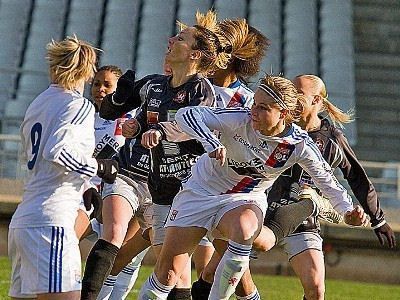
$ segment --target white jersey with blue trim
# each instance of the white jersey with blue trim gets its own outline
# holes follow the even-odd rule
[[[286,135],[282,137],[267,137],[252,128],[250,110],[241,108],[224,109],[203,107],[188,107],[179,110],[176,116],[176,120],[181,129],[194,138],[200,140],[208,153],[225,146],[226,150],[226,160],[223,166],[219,166],[221,162],[209,157],[207,153],[201,156],[197,163],[192,167],[192,177],[188,180],[193,180],[211,195],[246,193],[252,194],[248,199],[259,198],[265,198],[264,191],[269,190],[273,183],[282,172],[297,163],[312,176],[316,185],[331,201],[333,206],[340,214],[352,209],[352,201],[346,190],[338,183],[329,165],[323,158],[317,147],[305,131],[296,125],[292,125]],[[213,129],[219,131],[221,135],[220,140],[212,133]]]
[[[28,108],[21,126],[21,134],[24,160],[27,166],[27,179],[25,184],[23,197],[11,221],[10,228],[44,226],[74,226],[74,222],[82,195],[83,183],[97,174],[97,163],[93,155],[95,143],[94,134],[94,118],[95,110],[93,104],[77,92],[65,90],[57,85],[53,84],[32,102]]]
[[[216,97],[216,106],[220,108],[233,107],[251,107],[253,103],[254,92],[238,79],[227,87],[222,87],[213,85],[215,91]]]

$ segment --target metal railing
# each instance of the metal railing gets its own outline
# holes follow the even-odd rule
[[[362,164],[375,187],[381,200],[382,205],[396,208],[400,208],[400,162],[383,162],[361,161]],[[24,168],[21,163],[20,135],[12,135],[0,134],[0,178],[23,180],[25,172],[24,173]],[[348,187],[347,183],[344,179],[340,171],[336,171],[336,175],[344,186]]]

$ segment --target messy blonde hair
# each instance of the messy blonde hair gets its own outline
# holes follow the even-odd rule
[[[265,75],[260,81],[259,89],[263,90],[265,92],[263,85],[271,89],[278,99],[274,99],[277,105],[281,108],[287,110],[287,113],[285,117],[285,123],[289,124],[295,122],[299,120],[303,107],[302,103],[298,101],[299,99],[297,90],[293,83],[290,80],[280,76]]]
[[[230,49],[225,47],[221,40],[222,38],[218,26],[216,13],[210,9],[206,14],[203,14],[198,11],[196,14],[196,25],[193,26],[196,30],[194,34],[195,43],[193,46],[193,50],[199,50],[202,54],[199,65],[198,72],[206,75],[217,68],[222,69],[226,69],[231,56]],[[181,31],[188,26],[177,20],[178,25]]]
[[[78,81],[83,79],[85,82],[92,78],[96,71],[97,51],[100,50],[95,48],[87,42],[78,39],[76,35],[66,37],[63,41],[56,41],[52,40],[46,47],[47,51],[46,59],[48,60],[51,80],[64,88],[70,90],[75,88]]]
[[[353,111],[351,110],[344,112],[339,108],[333,104],[328,100],[328,95],[325,84],[321,78],[314,75],[307,74],[296,76],[296,78],[305,78],[309,80],[312,84],[313,92],[321,97],[323,101],[323,104],[320,113],[326,112],[331,120],[335,126],[338,126],[343,128],[343,124],[352,122],[354,115]]]
[[[249,26],[245,19],[241,19],[231,20],[227,19],[219,22],[220,35],[223,35],[222,43],[232,48],[231,53],[230,65],[231,65],[233,71],[240,77],[247,79],[259,72],[261,60],[265,55],[265,53],[270,44],[270,42],[263,34],[253,27]]]

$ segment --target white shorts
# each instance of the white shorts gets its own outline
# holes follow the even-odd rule
[[[131,206],[143,232],[150,228],[152,223],[152,205],[151,196],[146,183],[142,182],[136,182],[129,178],[123,175],[118,174],[116,179],[113,184],[104,184],[102,195],[103,199],[111,195],[118,195],[126,199]]]
[[[194,181],[190,181],[184,184],[184,189],[178,193],[173,202],[165,227],[175,226],[176,227],[201,227],[206,229],[211,232],[216,228],[219,222],[224,215],[227,212],[238,207],[251,204],[256,206],[260,209],[264,217],[267,207],[267,201],[265,193],[254,194],[242,193],[215,195],[210,194],[200,187]]]
[[[288,236],[284,238],[280,244],[284,247],[284,251],[288,254],[288,260],[301,253],[309,249],[314,249],[322,251],[322,245],[323,239],[318,233],[314,232],[303,232],[299,233],[295,233]]]
[[[79,247],[79,242],[75,233],[74,228],[69,228],[50,226],[44,227],[20,228],[10,228],[8,239],[8,253],[12,264],[11,281],[9,296],[19,298],[36,297],[37,294],[76,291],[81,289],[81,257]]]

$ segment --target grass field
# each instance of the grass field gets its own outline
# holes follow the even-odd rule
[[[357,300],[361,299],[376,300],[396,300],[400,299],[400,285],[393,285],[371,284],[334,280],[327,280],[326,285],[326,300]],[[262,299],[275,300],[298,300],[302,299],[302,289],[298,280],[293,277],[255,275],[255,281],[260,292]],[[0,257],[0,299],[8,299],[7,294],[9,285],[10,267],[9,260],[5,257]],[[138,280],[128,299],[136,299],[138,291],[136,287],[140,287],[142,283],[150,273],[152,269],[149,267],[143,267]]]

